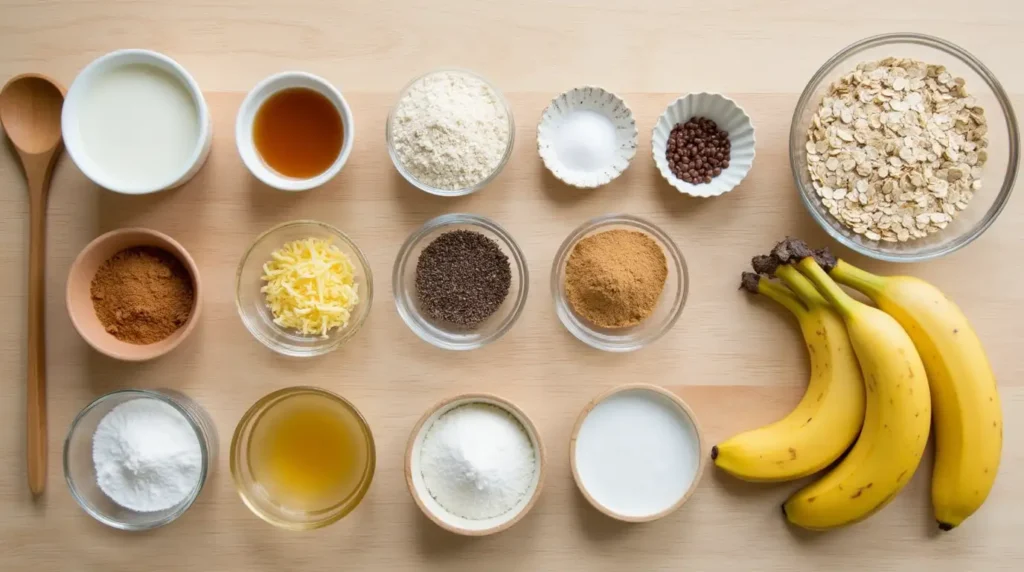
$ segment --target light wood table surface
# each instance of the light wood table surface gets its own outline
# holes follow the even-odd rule
[[[990,230],[969,248],[938,261],[899,269],[931,280],[962,305],[986,345],[1002,389],[1006,417],[1003,467],[988,504],[960,530],[936,535],[928,501],[928,462],[891,506],[865,523],[827,534],[804,534],[787,528],[777,506],[797,485],[745,486],[710,471],[682,511],[651,525],[620,525],[592,510],[574,488],[567,459],[569,432],[580,409],[597,393],[626,381],[653,381],[680,393],[696,411],[711,442],[778,417],[794,404],[808,375],[805,354],[794,322],[772,306],[735,290],[748,259],[788,233],[828,244],[799,202],[790,174],[785,141],[796,96],[819,65],[846,44],[877,32],[908,30],[935,34],[962,45],[988,64],[1024,112],[1024,5],[1014,0],[809,1],[575,0],[175,0],[0,0],[0,80],[24,71],[45,72],[68,84],[82,66],[110,49],[143,46],[168,53],[189,69],[209,95],[216,131],[214,152],[202,173],[184,189],[148,197],[123,197],[93,187],[65,157],[57,169],[50,201],[48,273],[49,477],[45,498],[33,503],[26,486],[24,416],[27,196],[12,154],[0,152],[0,264],[5,288],[0,295],[0,459],[0,570],[200,570],[223,571],[346,570],[1024,570],[1024,363],[1021,359],[1024,202],[1017,196]],[[198,400],[215,419],[223,451],[199,502],[179,521],[155,532],[128,535],[97,524],[74,504],[61,475],[61,444],[71,418],[96,395],[123,387],[176,388]],[[376,434],[379,462],[372,491],[354,514],[327,529],[303,534],[278,531],[249,513],[233,491],[225,451],[241,412],[266,392],[293,384],[319,385],[347,396],[363,410]],[[543,496],[528,518],[499,536],[473,540],[447,535],[421,515],[405,489],[401,459],[410,429],[427,406],[453,393],[473,390],[499,393],[530,412],[543,434],[551,464]],[[606,355],[583,346],[566,332],[553,313],[549,279],[552,256],[568,232],[584,220],[609,211],[633,212],[659,223],[679,242],[691,270],[691,295],[679,324],[656,345],[633,355]],[[374,309],[364,329],[344,348],[322,359],[284,360],[259,344],[242,326],[234,308],[234,269],[256,234],[283,220],[319,218],[348,231],[367,253],[376,279]],[[530,263],[530,295],[524,315],[504,340],[478,352],[454,354],[425,345],[408,330],[394,309],[389,278],[394,258],[406,234],[432,216],[457,210],[497,218],[519,241]],[[140,365],[112,362],[89,349],[72,328],[64,307],[65,278],[72,259],[89,240],[108,230],[134,224],[170,233],[192,251],[207,288],[201,325],[186,343],[164,359]],[[445,200],[427,196],[404,183],[393,169],[384,147],[384,120],[399,88],[415,75],[444,64],[472,68],[493,80],[510,98],[518,123],[515,156],[498,181],[473,197]],[[233,147],[233,117],[243,94],[263,76],[287,69],[303,69],[329,78],[349,97],[357,122],[355,149],[343,174],[325,188],[297,196],[267,190],[247,175]],[[721,91],[741,101],[756,123],[758,147],[754,170],[741,188],[724,197],[700,202],[679,196],[659,179],[650,159],[649,130],[666,104],[682,92]],[[622,93],[635,111],[641,134],[636,160],[620,181],[592,193],[560,187],[543,169],[534,149],[535,123],[547,101],[561,90],[586,83]]]

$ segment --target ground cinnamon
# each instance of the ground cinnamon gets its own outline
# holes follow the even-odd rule
[[[565,290],[569,303],[577,314],[598,327],[619,328],[637,325],[653,313],[667,278],[667,260],[661,248],[650,236],[642,232],[617,229],[588,236],[577,243],[570,254],[566,267]]]
[[[122,341],[140,345],[154,343],[168,337],[184,324],[191,313],[194,302],[194,292],[192,278],[185,266],[172,254],[156,247],[136,247],[120,251],[101,265],[91,283],[91,296],[96,314],[107,332]]]

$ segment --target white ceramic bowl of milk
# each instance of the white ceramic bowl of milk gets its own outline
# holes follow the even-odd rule
[[[128,49],[109,53],[93,61],[81,71],[69,88],[62,113],[62,129],[65,146],[74,163],[94,183],[109,190],[125,194],[147,194],[180,186],[192,178],[204,164],[210,150],[212,131],[209,110],[197,83],[181,65],[165,55],[148,50]]]

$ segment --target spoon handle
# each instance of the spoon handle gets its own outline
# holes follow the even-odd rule
[[[29,487],[34,496],[44,492],[47,476],[47,436],[44,311],[45,293],[45,246],[46,233],[45,218],[47,205],[45,188],[39,189],[33,186],[49,184],[46,177],[33,177],[29,179],[30,195],[30,227],[28,303],[27,430],[27,459]]]

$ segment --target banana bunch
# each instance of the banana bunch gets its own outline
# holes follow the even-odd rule
[[[811,312],[815,306],[806,290],[809,279],[831,311],[845,323],[846,340],[858,360],[864,394],[861,401],[853,400],[848,407],[864,414],[856,423],[860,434],[851,438],[833,423],[829,431],[844,437],[814,438],[801,434],[804,428],[785,421],[808,410],[807,395],[790,416],[769,426],[737,435],[712,449],[715,464],[739,478],[756,481],[787,480],[817,471],[815,462],[831,458],[842,439],[856,439],[846,456],[821,478],[792,495],[782,507],[789,522],[808,529],[825,530],[863,520],[884,507],[906,485],[918,467],[932,425],[936,436],[936,457],[932,483],[932,502],[940,530],[952,530],[978,509],[989,494],[998,468],[1002,444],[1002,417],[997,385],[980,342],[961,311],[932,285],[912,277],[882,277],[865,272],[823,251],[813,252],[803,242],[786,239],[774,249],[771,256],[754,258],[755,271],[777,275],[789,288],[753,274],[744,274],[744,287],[785,303],[803,323],[810,320],[797,311]],[[808,339],[812,363],[811,386],[841,387],[840,377],[819,373],[823,359],[834,370],[841,352],[832,352],[828,358]],[[806,464],[776,462],[779,449],[792,441],[814,447]],[[845,293],[837,282],[864,293],[878,308],[858,302]],[[830,340],[841,339],[823,324],[812,333],[824,332]]]

